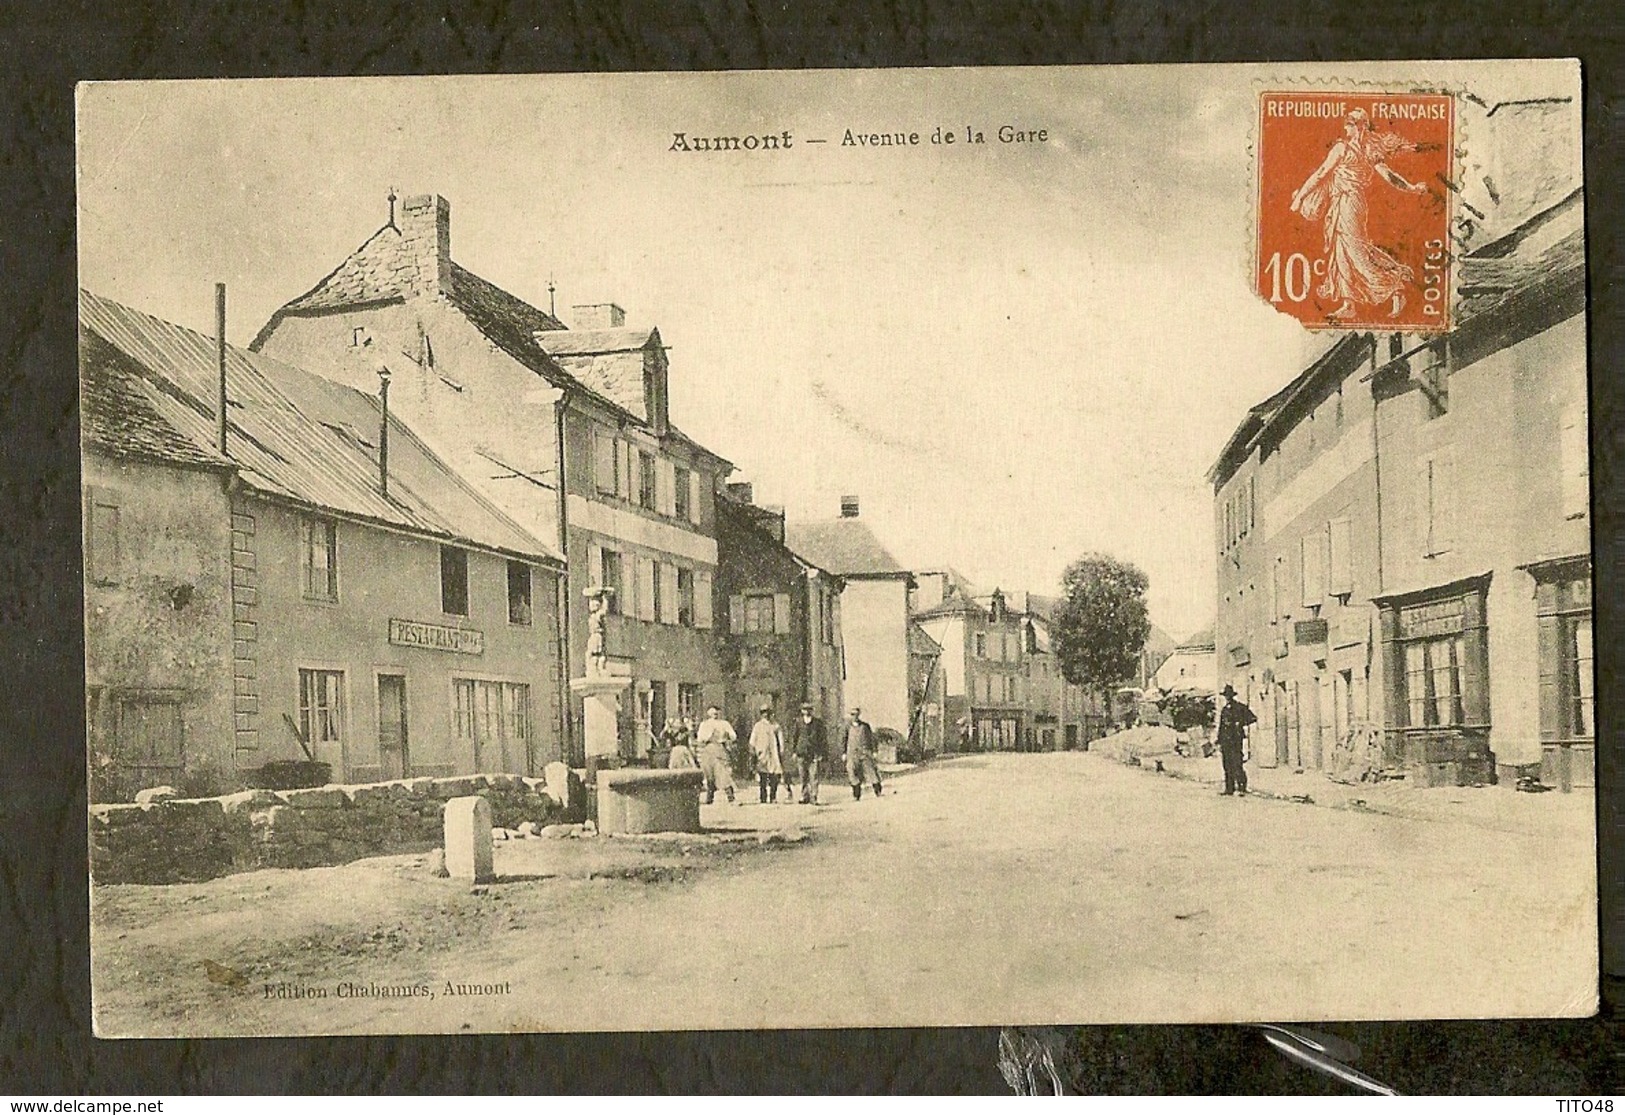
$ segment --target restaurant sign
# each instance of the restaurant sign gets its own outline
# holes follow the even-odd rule
[[[476,655],[483,654],[484,636],[480,630],[458,628],[394,618],[390,618],[388,630],[388,642],[393,645]]]

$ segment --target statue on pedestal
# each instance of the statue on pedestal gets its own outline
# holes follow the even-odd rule
[[[605,587],[593,587],[586,590],[585,594],[590,601],[589,630],[587,645],[587,676],[600,676],[604,674],[607,655],[607,620],[609,601],[615,590]]]

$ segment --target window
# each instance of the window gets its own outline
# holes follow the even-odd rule
[[[466,551],[455,547],[441,546],[441,585],[442,611],[450,615],[467,616],[469,612],[468,569],[468,555]]]
[[[646,452],[639,451],[637,455],[638,469],[638,502],[641,507],[651,510],[657,510],[657,470],[654,456]]]
[[[1448,454],[1440,454],[1422,460],[1418,467],[1418,519],[1424,556],[1432,556],[1449,551],[1454,545],[1455,513],[1455,474],[1453,457]]]
[[[1567,519],[1583,518],[1589,510],[1589,463],[1585,409],[1578,404],[1565,410],[1560,418],[1559,441],[1561,477],[1561,512]]]
[[[690,569],[678,567],[676,571],[677,603],[677,624],[687,627],[695,626],[695,589],[694,572]]]
[[[528,741],[530,737],[530,715],[529,686],[525,684],[453,678],[455,734],[457,738],[470,743],[474,770],[484,772],[518,772],[528,769]]]
[[[978,632],[975,636],[975,656],[979,658],[987,658],[987,650],[986,635]]]
[[[1319,530],[1301,537],[1302,602],[1305,607],[1321,606],[1326,595],[1326,531]]]
[[[599,494],[616,495],[620,489],[618,474],[620,459],[619,442],[604,431],[594,430],[594,466],[595,488]]]
[[[299,727],[306,745],[320,757],[323,753],[321,745],[332,745],[325,752],[330,756],[342,754],[344,716],[343,707],[343,671],[299,669]]]
[[[674,470],[673,496],[674,500],[674,514],[677,519],[690,520],[693,513],[693,494],[691,490],[692,474],[687,468],[678,466]]]
[[[1489,713],[1487,643],[1483,619],[1487,579],[1482,579],[1465,589],[1458,587],[1439,597],[1399,606],[1384,604],[1385,613],[1398,612],[1391,622],[1394,657],[1389,659],[1401,680],[1398,717],[1403,726],[1417,728],[1488,724]]]
[[[121,573],[120,556],[120,508],[109,495],[98,492],[92,492],[88,508],[89,523],[87,533],[88,547],[86,566],[92,580],[101,584],[111,584],[117,581]]]
[[[1582,558],[1549,563],[1529,569],[1536,581],[1539,676],[1540,733],[1543,741],[1594,739],[1594,657],[1589,564]]]
[[[702,697],[701,688],[698,684],[684,682],[677,685],[679,715],[686,717],[698,717],[701,707]]]
[[[522,562],[510,560],[507,565],[508,607],[508,616],[510,624],[527,625],[532,624],[532,572],[530,566]]]
[[[655,680],[650,682],[649,697],[649,714],[647,720],[651,735],[658,736],[665,726],[668,717],[667,686],[664,681]]]
[[[1331,594],[1345,597],[1352,594],[1353,584],[1351,545],[1351,524],[1348,518],[1337,518],[1328,523],[1329,553],[1329,579],[1328,589]]]
[[[745,633],[772,633],[774,629],[774,599],[772,595],[746,595],[744,599],[744,609],[743,628]]]
[[[821,588],[819,596],[822,606],[820,619],[823,644],[832,646],[835,642],[835,606],[836,602],[834,594]]]
[[[606,549],[601,551],[599,586],[610,591],[606,601],[608,614],[617,615],[624,614],[624,588],[622,555],[618,552]]]
[[[302,552],[302,590],[305,598],[332,601],[337,599],[336,538],[336,523],[331,520],[306,515],[301,522]]]

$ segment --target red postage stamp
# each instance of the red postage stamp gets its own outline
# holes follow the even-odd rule
[[[1256,290],[1270,304],[1311,327],[1424,332],[1449,328],[1451,294],[1450,205],[1455,119],[1450,94],[1316,91],[1264,92],[1259,99]]]

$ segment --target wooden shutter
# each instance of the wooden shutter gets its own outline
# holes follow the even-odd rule
[[[615,439],[605,431],[595,428],[593,432],[594,452],[594,481],[596,491],[602,494],[617,494],[617,447]]]
[[[689,490],[688,518],[692,523],[697,524],[701,522],[701,509],[700,504],[702,489],[701,474],[697,471],[690,471],[688,476]]]
[[[1547,742],[1561,739],[1565,734],[1562,631],[1561,617],[1554,615],[1540,615],[1537,622],[1539,730],[1540,739]]]
[[[1446,454],[1434,458],[1432,465],[1432,501],[1434,513],[1433,542],[1436,552],[1443,552],[1453,549],[1456,543],[1456,491],[1454,460],[1453,456]]]
[[[590,542],[588,546],[588,566],[586,580],[587,585],[591,587],[603,587],[603,548],[598,542]]]
[[[675,515],[675,465],[669,460],[662,457],[657,459],[657,508],[661,514],[670,517]]]
[[[637,614],[640,619],[650,622],[655,621],[655,590],[654,586],[655,564],[653,560],[639,555],[637,559],[638,584]]]
[[[668,563],[661,563],[659,567],[659,575],[661,579],[661,614],[658,618],[660,623],[671,624],[677,623],[678,611],[678,570],[676,566]]]
[[[829,605],[831,612],[832,643],[844,646],[844,637],[841,624],[841,596],[837,593],[832,593],[829,599]],[[843,653],[843,677],[844,675],[844,651]]]
[[[618,494],[622,499],[632,500],[636,499],[636,477],[634,469],[636,461],[636,453],[634,448],[629,442],[617,439],[617,458]]]
[[[707,631],[713,627],[713,574],[708,570],[696,569],[693,574],[694,586],[694,603],[695,627]]]
[[[1350,519],[1340,518],[1331,521],[1328,525],[1329,547],[1329,590],[1332,594],[1341,595],[1352,594],[1353,588],[1351,544],[1352,540]]]
[[[1560,420],[1561,511],[1566,518],[1577,518],[1586,514],[1589,506],[1589,465],[1585,413],[1582,407],[1571,407],[1564,412]]]
[[[745,596],[736,594],[729,597],[729,627],[732,634],[743,634],[745,621]]]
[[[789,594],[781,593],[776,593],[773,598],[774,606],[774,634],[779,635],[786,635],[790,633],[790,613],[791,599]]]

